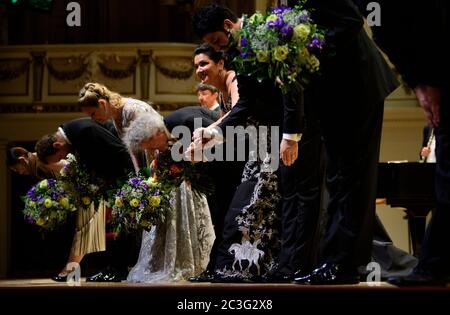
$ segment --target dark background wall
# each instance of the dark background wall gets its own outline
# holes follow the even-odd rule
[[[195,9],[207,3],[215,2],[227,5],[238,14],[254,12],[254,1],[229,0],[225,1],[183,0],[77,0],[81,8],[81,26],[69,27],[66,23],[66,17],[70,12],[65,9],[69,0],[0,0],[0,4],[3,3],[0,15],[3,19],[2,28],[8,28],[2,32],[8,37],[2,41],[10,45],[47,44],[143,42],[194,42],[198,41],[192,33],[191,22],[191,16]]]

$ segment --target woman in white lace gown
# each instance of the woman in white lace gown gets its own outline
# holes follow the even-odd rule
[[[187,279],[197,274],[205,269],[209,261],[209,255],[215,236],[206,196],[193,190],[191,184],[185,181],[179,187],[172,190],[170,200],[171,210],[164,223],[153,227],[150,232],[144,232],[138,262],[130,272],[127,279],[130,282],[145,282],[178,281]],[[124,136],[124,141],[131,151],[142,149],[157,150],[161,152],[169,150],[169,144],[173,139],[162,117],[156,113],[147,113],[141,115],[131,123]],[[186,116],[176,112],[166,117],[172,123],[181,117],[179,125]],[[184,108],[183,113],[189,114],[189,108]],[[211,124],[210,120],[206,119],[205,124]],[[178,118],[172,120],[169,116]]]

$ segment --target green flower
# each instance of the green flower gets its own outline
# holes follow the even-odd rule
[[[263,16],[260,12],[257,12],[253,14],[249,19],[250,23],[253,24],[259,24],[264,21],[264,17]]]
[[[36,221],[36,225],[41,226],[43,226],[45,224],[45,220],[41,218],[40,218]]]
[[[259,62],[269,62],[269,52],[267,51],[260,50],[256,52],[256,57]]]
[[[278,18],[279,17],[275,14],[273,14],[269,15],[266,19],[266,23],[269,22],[276,22]]]
[[[52,200],[48,198],[46,200],[45,198],[44,205],[46,208],[51,208],[53,204]]]
[[[139,200],[135,198],[130,201],[130,205],[133,207],[137,207],[139,204]]]
[[[63,207],[67,209],[69,206],[69,199],[66,197],[64,197],[59,200],[59,204]]]
[[[116,197],[115,199],[115,203],[114,203],[116,207],[122,207],[123,205],[122,199],[120,197]]]
[[[309,59],[310,70],[313,72],[314,72],[318,71],[320,66],[320,62],[318,58],[314,55],[311,55]]]
[[[152,196],[148,198],[150,205],[150,206],[155,207],[159,205],[161,201],[161,198],[158,196]]]
[[[42,180],[39,184],[39,188],[42,188],[43,189],[47,187],[48,186],[48,182],[45,178],[45,180]]]
[[[280,61],[284,61],[287,57],[289,53],[289,49],[287,45],[282,45],[284,46],[276,46],[274,50],[273,56],[275,60]]]
[[[151,178],[148,178],[147,182],[150,188],[155,188],[157,185],[157,183],[153,177],[149,177]]]
[[[310,26],[306,24],[298,24],[294,29],[294,38],[298,38],[302,40],[308,39],[307,38],[309,34],[310,34],[311,30]]]

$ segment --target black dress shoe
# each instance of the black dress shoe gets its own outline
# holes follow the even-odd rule
[[[217,283],[239,283],[250,282],[249,280],[244,277],[240,274],[217,274],[217,272],[214,276],[213,280],[210,282]]]
[[[105,270],[103,270],[97,273],[92,276],[86,278],[86,282],[101,282],[101,280],[104,274]]]
[[[188,281],[193,282],[211,282],[214,278],[214,272],[207,270],[203,271],[203,272],[196,276],[192,277],[189,278]]]
[[[67,275],[63,276],[58,275],[54,276],[51,278],[53,281],[60,282],[67,282]]]
[[[269,283],[288,283],[292,282],[293,278],[291,275],[284,274],[280,272],[275,272],[273,273],[269,273],[262,276],[262,282]]]
[[[394,277],[388,278],[387,282],[394,285],[402,287],[409,286],[445,286],[449,281],[448,277],[438,276],[433,275],[429,273],[413,271],[410,275],[406,276],[398,277]]]
[[[308,274],[303,271],[305,270],[300,269],[296,271],[295,271],[292,277],[292,280],[298,278],[302,277],[307,275]]]
[[[347,284],[355,284],[359,283],[359,277],[356,269],[346,267],[340,264],[334,263],[325,263],[320,267],[316,269],[308,275],[295,278],[294,282],[298,284],[324,285]]]

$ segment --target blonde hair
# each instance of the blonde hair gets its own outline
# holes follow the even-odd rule
[[[81,107],[99,107],[98,102],[101,98],[105,100],[112,106],[116,108],[121,107],[121,102],[122,96],[118,93],[109,90],[105,85],[98,83],[94,83],[90,82],[85,84],[83,88],[80,90],[79,95],[78,105]]]

